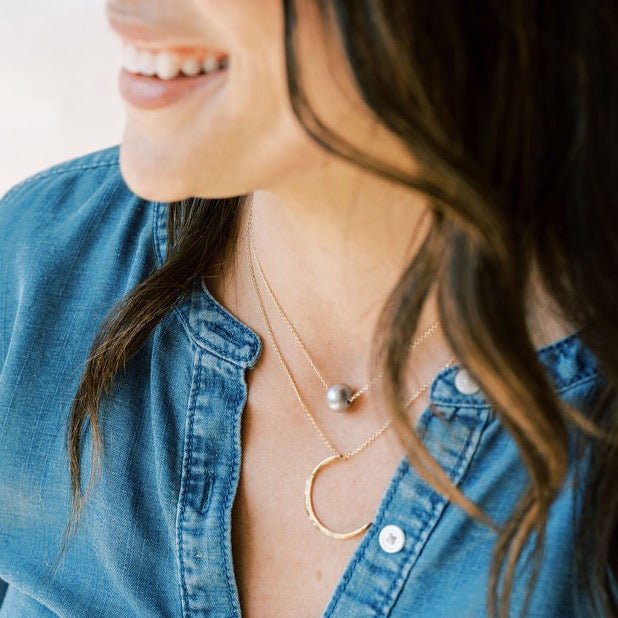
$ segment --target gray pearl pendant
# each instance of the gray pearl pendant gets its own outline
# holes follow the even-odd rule
[[[353,393],[352,389],[348,385],[341,383],[328,387],[327,394],[327,402],[330,409],[337,412],[341,412],[346,411],[350,404],[349,400]]]

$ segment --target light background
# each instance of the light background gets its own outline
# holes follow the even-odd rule
[[[117,78],[120,67],[121,46],[118,38],[106,23],[103,0],[21,0],[13,3],[0,22],[0,195],[19,181],[53,164],[119,143],[124,122],[124,104],[118,93]]]

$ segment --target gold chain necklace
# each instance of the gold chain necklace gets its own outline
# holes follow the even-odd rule
[[[253,203],[251,201],[246,233],[246,239],[247,255],[254,293],[270,339],[282,366],[292,386],[301,407],[313,427],[332,454],[317,464],[307,479],[305,485],[305,505],[307,514],[310,520],[320,532],[332,538],[339,539],[346,539],[354,537],[363,533],[371,526],[372,522],[367,523],[355,530],[345,533],[333,531],[323,524],[315,512],[312,497],[313,483],[318,472],[326,466],[338,461],[344,461],[359,453],[366,448],[384,432],[391,425],[392,420],[388,421],[379,429],[356,448],[346,453],[342,453],[338,450],[324,433],[304,402],[295,381],[276,341],[270,321],[265,310],[263,300],[258,287],[253,264],[254,253],[251,234],[252,226]],[[433,380],[429,380],[412,395],[403,408],[406,409],[424,393],[429,389]],[[443,370],[452,365],[455,360],[453,356],[442,369]]]
[[[257,253],[253,252],[260,276],[272,301],[303,353],[305,357],[326,390],[326,400],[330,409],[337,412],[345,412],[353,402],[384,376],[382,372],[356,391],[344,383],[336,383],[330,387],[314,363],[300,337],[276,298],[265,275]],[[436,321],[411,343],[409,347],[411,351],[417,347],[439,328],[441,321]]]

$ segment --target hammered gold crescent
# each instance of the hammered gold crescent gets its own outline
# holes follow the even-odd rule
[[[328,457],[316,465],[309,477],[307,478],[305,486],[305,504],[307,515],[312,522],[323,534],[336,539],[347,539],[361,534],[369,528],[372,522],[366,524],[357,529],[350,532],[344,533],[337,532],[329,529],[320,521],[315,512],[313,506],[312,497],[313,483],[318,472],[324,467],[343,458],[338,455],[333,455]]]

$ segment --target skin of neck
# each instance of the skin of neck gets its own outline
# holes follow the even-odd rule
[[[426,198],[408,188],[383,179],[344,161],[330,159],[318,168],[308,169],[267,190],[253,191],[252,240],[253,246],[276,298],[308,348],[328,355],[330,347],[345,350],[346,358],[366,358],[380,311],[405,268],[419,247],[429,222]],[[249,205],[242,211],[234,264],[226,276],[226,299],[236,312],[263,330],[263,322],[255,301],[246,250],[246,234]],[[256,277],[270,320],[279,321],[277,311],[270,299],[256,268]],[[253,314],[247,314],[249,306],[256,308]],[[427,326],[431,317],[422,321]]]

